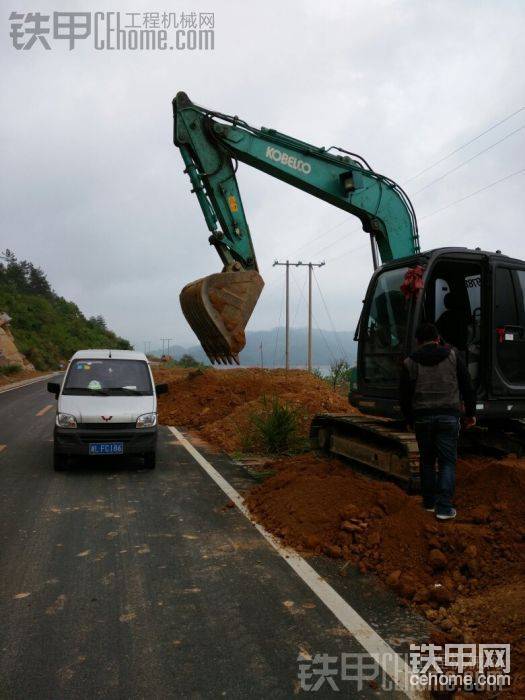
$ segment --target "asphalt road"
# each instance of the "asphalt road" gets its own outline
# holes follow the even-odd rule
[[[81,462],[64,474],[52,471],[52,433],[55,405],[43,382],[0,394],[0,698],[32,699],[83,698],[193,698],[224,697],[287,698],[303,693],[298,678],[298,655],[307,660],[317,653],[340,659],[342,653],[364,653],[360,645],[252,525],[236,508],[228,508],[226,496],[165,427],[160,430],[157,470],[148,472],[141,465],[104,457]],[[427,635],[424,623],[396,605],[395,600],[372,581],[351,571],[345,578],[339,576],[336,563],[320,559],[309,561],[396,651]],[[315,696],[400,697],[400,693],[377,689],[375,684],[342,681],[337,673],[338,694],[324,681]],[[198,447],[239,493],[253,485],[240,466]]]

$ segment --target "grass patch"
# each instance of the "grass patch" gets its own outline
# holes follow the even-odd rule
[[[268,454],[279,454],[302,449],[304,441],[300,436],[300,429],[304,416],[301,410],[274,397],[270,399],[263,397],[261,409],[251,413],[249,417],[249,428],[243,436],[243,451],[252,452],[259,449]]]
[[[8,364],[6,365],[0,366],[0,375],[5,376],[7,376],[12,375],[17,373],[23,369],[19,364]]]

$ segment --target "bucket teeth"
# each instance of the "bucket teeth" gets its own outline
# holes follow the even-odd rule
[[[185,286],[180,295],[181,308],[187,321],[197,336],[210,361],[219,364],[239,364],[239,353],[245,346],[245,328],[264,286],[263,278],[255,271],[242,270],[233,272],[229,271],[210,275],[195,281]]]

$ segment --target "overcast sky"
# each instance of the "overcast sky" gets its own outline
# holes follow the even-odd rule
[[[21,52],[11,47],[8,5],[3,9],[1,138],[2,142],[1,244],[45,269],[56,292],[76,302],[86,315],[103,314],[110,327],[142,349],[144,339],[158,347],[163,336],[185,345],[196,342],[180,311],[178,296],[184,283],[221,269],[219,258],[206,242],[209,234],[172,139],[171,100],[178,90],[185,90],[196,103],[243,118],[255,126],[270,126],[317,145],[339,145],[363,155],[374,168],[401,183],[525,105],[525,3],[521,0],[404,2],[369,0],[230,2],[213,0],[167,3],[105,2],[105,9],[125,13],[157,10],[215,12],[215,51],[95,51],[88,39],[69,52],[66,42],[52,42],[49,52],[38,45]],[[368,239],[355,218],[240,163],[238,177],[261,271],[267,284],[248,328],[269,329],[280,321],[284,284],[284,269],[271,267],[275,257],[328,262],[317,274],[336,328],[353,331],[372,268]],[[429,217],[433,212],[525,166],[525,128],[420,193],[419,189],[525,124],[525,109],[433,169],[405,184],[419,217],[422,248],[453,244],[494,248],[525,259],[524,206],[525,172]],[[293,325],[306,325],[306,310],[299,294],[307,275],[305,268],[293,272]],[[102,9],[60,0],[37,3],[40,12]],[[313,309],[320,327],[331,327],[318,294]],[[36,5],[12,4],[20,12],[34,10]]]

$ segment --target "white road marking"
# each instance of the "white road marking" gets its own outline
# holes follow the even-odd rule
[[[229,483],[198,451],[175,427],[167,426],[179,442],[244,515],[303,581],[324,604],[393,681],[399,690],[409,698],[417,699],[425,697],[423,692],[410,685],[409,680],[412,671],[402,658],[388,644],[304,559],[291,549],[283,547],[281,543],[259,523],[253,521],[242,497]]]
[[[54,404],[49,404],[36,413],[36,416],[39,417],[43,416],[46,413],[52,408]]]
[[[25,380],[15,383],[11,386],[0,387],[0,394],[6,392],[11,391],[39,382],[44,381],[55,376],[60,373],[58,372],[46,375],[43,375],[33,379]]]

